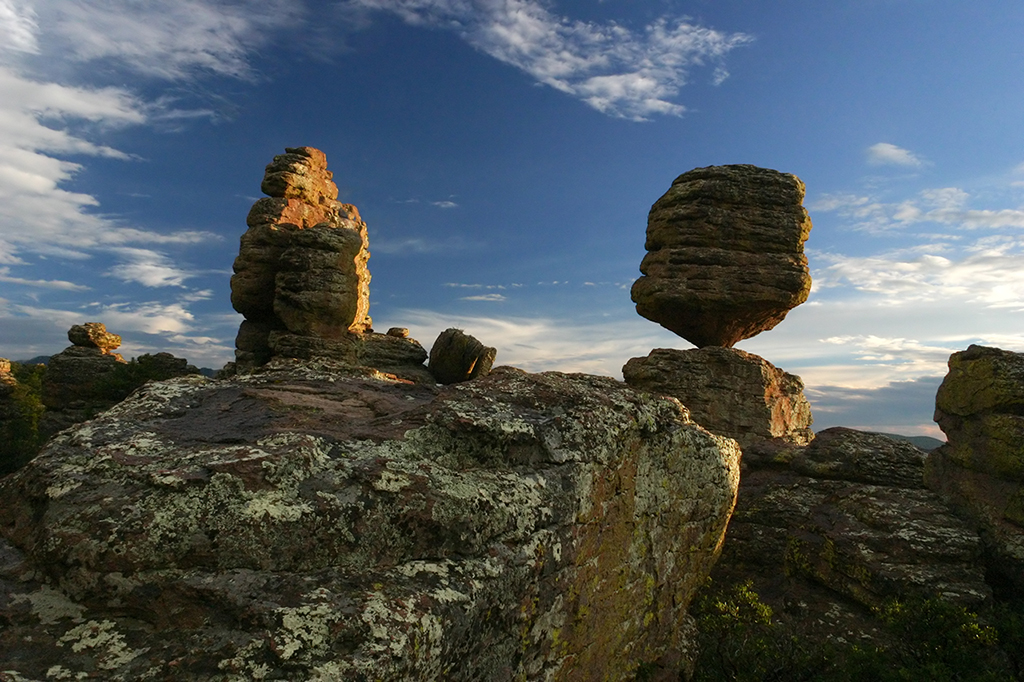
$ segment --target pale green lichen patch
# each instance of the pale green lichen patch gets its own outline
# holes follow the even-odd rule
[[[58,645],[69,646],[71,650],[77,653],[88,651],[96,656],[97,666],[104,670],[116,670],[145,653],[148,649],[133,650],[129,647],[123,637],[116,629],[116,624],[109,620],[86,622],[71,629],[58,639]]]
[[[32,613],[37,616],[41,624],[48,625],[56,623],[60,620],[67,618],[77,622],[81,621],[85,613],[85,608],[67,598],[63,593],[43,584],[37,591],[13,595],[13,602],[28,601],[31,605]]]

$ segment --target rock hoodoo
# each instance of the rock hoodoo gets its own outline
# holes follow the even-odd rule
[[[1024,437],[1024,354],[972,344],[967,350],[951,354],[948,372],[936,395],[935,420],[946,435],[949,442],[931,453],[926,466],[926,480],[929,486],[943,495],[955,506],[974,519],[981,531],[990,571],[1004,587],[1019,594],[1024,593]]]
[[[739,452],[734,442],[695,426],[678,402],[633,390],[610,378],[497,369],[486,377],[448,387],[397,382],[378,372],[331,361],[274,359],[259,371],[216,381],[197,376],[149,384],[100,417],[59,434],[30,464],[0,482],[0,623],[0,661],[18,679],[73,679],[90,674],[112,682],[147,679],[192,680],[577,680],[630,679],[642,662],[672,660],[689,644],[686,607],[715,561],[735,499]]]
[[[270,196],[255,202],[247,218],[248,231],[243,235],[231,282],[232,306],[245,317],[236,340],[236,359],[239,367],[249,368],[263,364],[275,353],[275,344],[294,349],[302,346],[302,339],[351,342],[350,336],[370,330],[369,301],[368,241],[366,227],[354,206],[337,201],[338,191],[322,151],[310,147],[289,148],[267,166],[261,189]]]
[[[812,285],[802,247],[811,229],[811,220],[802,205],[804,185],[796,176],[750,165],[727,165],[694,169],[677,177],[666,194],[652,206],[648,220],[646,247],[648,252],[640,266],[643,276],[633,284],[631,295],[639,314],[669,329],[699,347],[712,346],[730,347],[739,341],[775,327],[791,309],[805,301]]]
[[[735,439],[744,447],[763,440],[779,439],[789,443],[806,444],[813,438],[811,408],[804,395],[802,379],[776,367],[759,356],[730,348],[707,347],[687,350],[655,349],[648,356],[629,359],[622,371],[626,383],[636,388],[674,397],[686,405],[695,421],[714,433]]]
[[[231,283],[231,303],[245,318],[236,337],[236,370],[246,371],[265,364],[273,357],[303,359],[324,358],[377,369],[416,383],[435,383],[423,363],[429,357],[420,344],[405,333],[374,334],[369,313],[368,231],[355,206],[337,201],[338,192],[323,152],[311,147],[288,148],[267,166],[261,190],[270,196],[255,202],[247,218],[248,229],[242,237]]]

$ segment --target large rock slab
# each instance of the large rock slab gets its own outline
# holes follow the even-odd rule
[[[803,383],[799,377],[785,372],[759,356],[736,349],[708,347],[697,349],[654,349],[648,356],[630,359],[622,369],[625,382],[635,388],[674,397],[686,406],[694,420],[712,432],[735,439],[744,447],[761,441],[775,439],[803,445],[813,439],[811,408],[803,392]]]
[[[796,176],[750,165],[727,165],[694,169],[679,176],[649,212],[646,245],[647,253],[640,266],[642,274],[630,291],[638,313],[699,346],[729,346],[778,325],[792,308],[807,300],[811,282],[803,247],[811,229],[811,220],[802,205],[804,185]]]
[[[949,360],[949,371],[937,393],[935,419],[949,441],[931,453],[926,466],[926,482],[977,523],[984,539],[988,564],[994,580],[1011,593],[1024,594],[1024,354],[1000,349],[971,345],[967,350],[952,354]]]
[[[628,679],[640,663],[672,655],[686,647],[686,606],[715,561],[738,486],[738,450],[734,442],[708,433],[690,421],[678,402],[637,392],[610,378],[500,369],[474,381],[446,387],[398,383],[377,372],[327,362],[272,360],[263,370],[215,382],[196,376],[149,384],[97,419],[61,433],[31,464],[0,482],[0,620],[0,661],[18,680],[75,679],[83,674],[108,680],[537,680]]]
[[[992,591],[986,582],[980,535],[936,494],[923,487],[924,452],[907,443],[884,436],[837,427],[819,432],[811,445],[797,448],[790,464],[775,459],[769,466],[745,468],[734,513],[721,558],[712,573],[713,581],[726,586],[752,581],[756,591],[782,621],[792,623],[812,639],[829,636],[870,643],[877,634],[878,622],[868,610],[892,599],[943,597],[977,610],[991,602]]]

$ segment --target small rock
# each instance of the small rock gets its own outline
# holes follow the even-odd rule
[[[407,338],[410,332],[408,328],[396,327],[392,327],[386,332],[387,336],[402,338]]]
[[[469,380],[489,373],[496,357],[497,352],[495,348],[485,346],[474,337],[466,334],[461,329],[449,328],[440,334],[431,349],[429,356],[428,369],[438,382],[446,385]]]

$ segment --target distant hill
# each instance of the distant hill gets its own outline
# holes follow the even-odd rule
[[[51,356],[45,355],[40,355],[27,360],[20,360],[14,361],[20,364],[29,366],[37,364],[48,364],[49,360]]]
[[[887,436],[895,439],[907,441],[919,448],[926,451],[930,451],[940,446],[945,444],[945,441],[930,437],[924,436],[908,436],[897,434],[877,432],[881,435]]]

